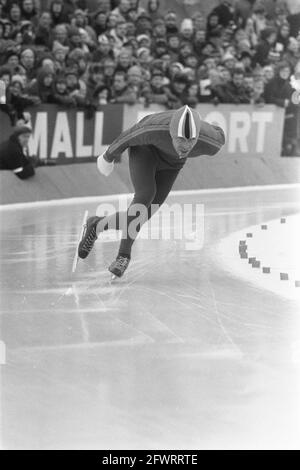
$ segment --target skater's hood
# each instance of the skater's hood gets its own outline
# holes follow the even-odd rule
[[[192,139],[198,138],[200,131],[201,125],[201,121],[200,116],[197,111],[190,108],[187,105],[182,107],[175,111],[171,119],[170,126],[170,131],[171,137],[182,137],[188,139],[194,138]]]

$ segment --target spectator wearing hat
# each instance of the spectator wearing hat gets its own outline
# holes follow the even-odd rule
[[[178,28],[178,19],[177,15],[175,11],[168,11],[165,16],[165,22],[167,30],[167,35],[180,32],[179,31]]]
[[[152,74],[150,82],[150,86],[149,91],[147,98],[147,103],[150,104],[154,103],[159,104],[164,106],[168,106],[169,94],[169,89],[164,83],[164,75],[162,71],[156,69]]]
[[[29,20],[25,20],[23,21],[22,21],[19,28],[19,32],[21,36],[21,42],[23,46],[28,45],[34,45],[36,37],[34,24],[30,21]]]
[[[13,50],[9,50],[5,56],[5,64],[10,70],[12,74],[17,66],[18,67],[20,63],[19,55],[17,51]]]
[[[150,50],[152,43],[152,38],[148,35],[150,34],[140,34],[142,35],[138,35],[136,38],[138,44],[138,48],[143,47],[149,48]]]
[[[69,50],[69,47],[65,46],[64,46],[57,41],[55,40],[53,43],[52,51],[55,65],[55,69],[60,72],[64,70],[66,65],[66,58],[68,54]]]
[[[127,75],[128,89],[133,90],[136,95],[137,102],[140,103],[145,103],[146,98],[148,91],[148,87],[143,75],[143,71],[141,67],[137,65],[134,65],[128,69]]]
[[[257,2],[253,9],[253,14],[251,18],[253,25],[253,29],[256,35],[259,37],[261,36],[261,32],[267,28],[268,24],[267,25],[266,11],[265,7],[262,2]]]
[[[33,176],[35,172],[33,165],[26,155],[26,150],[31,133],[31,129],[25,126],[21,126],[16,128],[8,140],[5,141],[0,144],[0,170],[9,170],[13,171],[18,178],[22,179],[26,179]]]
[[[104,59],[109,58],[114,59],[114,53],[112,47],[108,38],[107,35],[103,34],[98,37],[98,45],[95,51],[93,52],[92,59],[93,62],[102,62]]]
[[[80,79],[85,80],[87,79],[87,63],[88,65],[87,55],[83,50],[79,48],[75,48],[68,54],[66,63],[68,67],[76,67],[78,72],[78,75]]]
[[[57,41],[64,46],[69,47],[70,47],[69,38],[69,33],[68,28],[66,24],[59,24],[55,26],[53,32],[53,39]]]
[[[36,68],[35,66],[36,58],[34,50],[32,48],[26,47],[27,48],[23,49],[20,55],[20,64],[25,70],[26,76],[28,83],[33,79],[36,77]]]
[[[153,21],[153,28],[152,37],[156,39],[161,38],[165,40],[167,31],[165,22],[163,18],[157,18],[157,19]]]
[[[236,57],[228,51],[223,55],[222,59],[222,63],[228,70],[233,71],[236,65],[237,59],[236,61]]]
[[[68,15],[66,13],[64,8],[64,4],[63,0],[52,0],[49,8],[52,21],[52,25],[55,26],[61,24],[68,23],[69,21]]]
[[[136,35],[145,34],[152,34],[152,26],[151,17],[146,12],[142,12],[137,18],[136,23]]]
[[[115,71],[113,83],[111,90],[111,96],[110,103],[120,103],[132,105],[137,102],[137,96],[135,92],[132,88],[128,87],[127,77],[125,72],[121,71]]]
[[[153,46],[153,54],[151,54],[157,57],[157,58],[161,58],[162,56],[168,52],[167,42],[166,39],[162,38],[156,38],[155,42]]]
[[[72,17],[71,21],[71,25],[84,30],[87,36],[88,40],[86,41],[88,45],[92,46],[92,44],[96,43],[97,37],[97,36],[94,30],[88,23],[88,17],[87,12],[82,10],[83,9],[76,9]]]
[[[210,15],[215,15],[218,17],[218,21],[221,26],[226,27],[227,27],[230,22],[234,20],[234,9],[230,2],[225,0],[219,0],[219,5],[217,6],[211,11]]]

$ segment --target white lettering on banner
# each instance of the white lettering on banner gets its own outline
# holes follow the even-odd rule
[[[230,115],[230,136],[228,144],[228,151],[233,153],[238,150],[238,141],[239,143],[240,151],[243,153],[247,153],[249,149],[248,150],[248,145],[247,138],[250,132],[251,128],[251,121],[249,113],[244,111],[239,112],[232,112]]]
[[[211,124],[213,124],[217,125],[222,128],[224,132],[226,137],[227,137],[228,134],[227,129],[227,124],[226,119],[223,114],[217,111],[213,111],[209,113],[208,113],[205,118],[205,121]]]
[[[102,153],[102,148],[103,124],[104,113],[102,112],[96,112],[95,115],[95,119],[94,140],[94,144],[93,155],[96,156]]]
[[[90,157],[92,154],[92,145],[86,145],[83,143],[84,139],[84,113],[82,112],[77,112],[76,115],[76,157]]]
[[[39,159],[46,159],[48,150],[48,141],[47,137],[48,133],[48,117],[47,112],[37,112],[36,116],[35,125],[33,129],[32,128],[32,133],[29,140],[28,146],[30,155],[39,155]]]
[[[266,124],[274,122],[273,121],[273,114],[269,112],[254,112],[252,116],[252,121],[258,125],[256,143],[256,152],[261,153],[264,151],[265,146]]]
[[[72,158],[73,154],[71,138],[68,120],[68,112],[58,112],[56,120],[53,140],[51,153],[50,158],[58,158],[60,153],[65,154],[65,157]]]

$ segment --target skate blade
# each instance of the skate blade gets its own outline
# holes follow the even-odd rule
[[[88,216],[88,210],[86,210],[83,217],[81,229],[80,234],[77,245],[76,244],[76,249],[73,261],[72,268],[72,273],[75,273],[79,258],[78,253],[78,251],[79,245],[83,235],[85,226]]]

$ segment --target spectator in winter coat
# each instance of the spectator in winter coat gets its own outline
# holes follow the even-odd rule
[[[134,90],[129,88],[128,85],[125,72],[121,71],[117,71],[114,76],[113,85],[111,89],[111,94],[112,96],[110,102],[114,103],[135,104],[137,100],[137,96]]]
[[[289,77],[290,79],[291,72],[289,64],[286,62],[281,62],[278,66],[276,76],[266,84],[265,89],[265,97],[266,103],[271,103],[281,107],[286,107],[289,105],[291,97],[293,90],[290,84]]]
[[[55,79],[54,88],[52,99],[52,102],[55,104],[71,107],[72,106],[76,107],[76,99],[70,95],[67,87],[67,83],[66,78],[62,75],[60,75]]]
[[[219,20],[219,24],[224,27],[228,26],[228,25],[234,18],[234,10],[230,2],[225,0],[219,0],[219,5],[212,10],[210,14],[211,15],[213,14],[217,16]]]
[[[283,133],[284,137],[283,148],[284,146],[284,154],[288,155],[293,153],[293,149],[296,147],[297,133],[297,118],[296,120],[297,106],[290,101],[294,91],[290,83],[291,68],[287,62],[282,62],[278,64],[277,73],[273,79],[265,86],[264,98],[266,103],[274,104],[280,107],[284,107],[286,109],[285,116],[285,124]]]
[[[25,154],[24,149],[27,148],[28,143],[31,133],[31,128],[23,126],[15,129],[15,130],[8,140],[5,141],[0,144],[0,170],[11,170],[21,179],[26,179],[33,176],[36,173],[32,164]]]
[[[59,24],[68,23],[69,19],[67,15],[64,10],[63,0],[52,0],[51,4],[50,5],[50,12],[53,26]]]
[[[218,101],[222,103],[241,104],[245,104],[250,103],[250,95],[244,84],[244,73],[242,69],[236,69],[233,71],[232,80],[227,83],[223,85],[217,85],[213,90],[214,94]]]
[[[261,34],[261,40],[258,45],[256,49],[256,53],[254,57],[254,63],[258,63],[259,65],[264,66],[268,64],[269,62],[269,54],[276,41],[276,30],[273,28],[269,27],[265,29],[264,29]]]
[[[41,101],[43,103],[53,103],[54,85],[54,75],[52,71],[47,68],[44,68],[39,71],[36,82],[27,89],[28,93],[31,95],[37,96]]]
[[[38,26],[36,32],[35,44],[40,46],[44,46],[48,49],[51,49],[53,40],[52,24],[52,20],[51,16],[49,12],[43,12],[40,17],[39,19]]]

